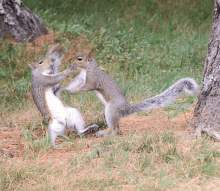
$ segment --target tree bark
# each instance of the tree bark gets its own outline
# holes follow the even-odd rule
[[[15,40],[19,42],[23,42],[28,40],[32,41],[36,37],[40,36],[42,34],[48,34],[47,30],[45,26],[37,16],[37,15],[28,8],[19,0],[0,0],[0,37],[4,39],[7,35],[11,35]]]
[[[220,142],[220,0],[215,0],[214,5],[212,29],[208,46],[208,50],[204,66],[202,77],[202,88],[199,95],[198,99],[198,103],[196,105],[193,118],[188,128],[191,132],[192,137],[198,137],[204,132]]]

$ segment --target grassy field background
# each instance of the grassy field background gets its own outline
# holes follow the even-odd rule
[[[68,43],[67,50],[70,50],[74,45],[77,52],[88,49],[92,47],[97,47],[95,54],[98,64],[107,70],[104,71],[114,77],[122,88],[129,100],[135,101],[135,96],[139,99],[157,94],[169,86],[182,77],[192,77],[201,84],[201,75],[204,63],[211,26],[213,3],[210,1],[159,1],[152,0],[146,2],[142,1],[79,1],[74,2],[70,1],[26,1],[22,1],[41,18],[52,32],[60,32],[55,41],[57,42]],[[10,41],[1,40],[1,73],[0,80],[1,90],[1,110],[9,111],[15,109],[22,109],[26,103],[27,92],[30,92],[30,81],[31,75],[26,63],[39,59],[44,56],[50,44],[42,44],[42,50],[36,54],[35,50],[30,51],[25,44],[13,46]],[[77,45],[70,43],[77,40]]]
[[[40,0],[36,1],[24,0],[22,2],[39,16],[46,25],[49,31],[49,35],[40,38],[33,43],[18,44],[11,39],[0,39],[0,118],[1,132],[20,131],[24,153],[16,159],[8,159],[3,152],[6,148],[7,139],[2,139],[0,149],[3,153],[0,160],[0,189],[5,190],[115,190],[121,189],[126,190],[219,190],[220,172],[220,154],[219,145],[206,137],[193,141],[179,140],[174,133],[163,128],[163,132],[128,133],[123,136],[111,137],[107,139],[97,138],[81,139],[74,137],[64,139],[64,146],[56,150],[49,148],[47,135],[44,133],[34,138],[34,132],[45,132],[46,126],[34,105],[30,93],[30,87],[31,73],[26,64],[44,57],[50,46],[57,43],[65,43],[67,54],[62,65],[61,70],[68,66],[68,59],[77,52],[87,52],[91,47],[96,47],[95,55],[98,65],[118,82],[130,102],[134,103],[160,93],[179,79],[185,77],[192,77],[201,85],[202,72],[207,50],[207,46],[211,29],[212,20],[213,2],[209,0],[150,0],[146,1],[120,0],[83,0],[74,1],[68,0]],[[185,129],[190,121],[187,117],[188,113],[192,114],[197,98],[190,96],[181,96],[176,102],[161,110],[140,113],[135,117],[153,116],[166,118],[169,128],[179,125],[173,123],[173,118],[179,118]],[[91,93],[83,93],[70,96],[66,94],[62,95],[62,99],[66,104],[79,108],[87,123],[98,120],[103,124],[103,107],[99,100]],[[56,158],[65,161],[64,167],[56,164]],[[46,161],[47,166],[39,166],[41,159]],[[69,82],[73,77],[68,77],[64,84]]]

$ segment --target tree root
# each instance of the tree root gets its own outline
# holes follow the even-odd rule
[[[215,140],[219,141],[220,143],[220,133],[216,130],[209,128],[211,129],[205,128],[200,128],[193,132],[192,133],[180,136],[178,137],[181,139],[191,140],[199,138],[203,132],[205,133]]]
[[[213,129],[202,128],[201,131],[207,133],[209,136],[218,141],[220,141],[220,133],[217,133],[219,132]]]

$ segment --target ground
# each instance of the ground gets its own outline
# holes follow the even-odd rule
[[[123,119],[120,122],[120,128],[121,132],[119,136],[126,136],[130,134],[140,134],[148,132],[173,132],[178,135],[186,133],[186,129],[188,125],[188,121],[190,121],[193,115],[192,111],[185,113],[181,113],[176,117],[169,121],[163,113],[161,109],[153,111],[153,113],[140,115],[136,114]],[[14,123],[15,124],[13,128],[9,127],[7,128],[2,126],[1,129],[5,129],[0,132],[0,142],[2,146],[1,151],[5,156],[9,156],[15,160],[22,160],[27,149],[25,145],[27,141],[24,137],[22,130],[19,124],[23,124],[24,126],[28,126],[28,123],[34,123],[34,114],[30,110],[17,114],[16,119],[20,119],[18,124]],[[71,155],[76,155],[78,151],[73,151],[69,152],[68,146],[62,147],[56,149],[52,149],[45,153],[39,157],[39,163],[47,163],[50,157],[55,165],[60,165],[65,164],[65,159],[67,162]],[[90,146],[98,141],[103,138],[96,137],[92,134],[89,135],[85,135],[84,138],[85,139],[92,144],[90,145],[86,145],[85,152],[86,150],[90,151],[91,150]],[[32,131],[32,139],[35,140],[41,138],[46,134],[46,130],[39,129]],[[63,139],[65,138],[59,137],[56,141],[57,145],[62,145]],[[85,117],[85,122],[89,123],[91,119],[86,119]],[[76,135],[76,140],[79,139]],[[62,155],[59,154],[62,150]]]

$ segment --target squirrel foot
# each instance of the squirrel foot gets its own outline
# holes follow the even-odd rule
[[[96,133],[95,135],[99,137],[108,137],[106,136],[110,135],[103,130],[101,130],[97,132]]]
[[[53,149],[57,149],[59,147],[57,145],[50,143],[50,147]]]
[[[100,136],[105,137],[110,136],[114,136],[118,134],[119,134],[119,128],[118,127],[113,130],[113,128],[108,128],[104,130],[101,130],[96,133],[96,136]]]

